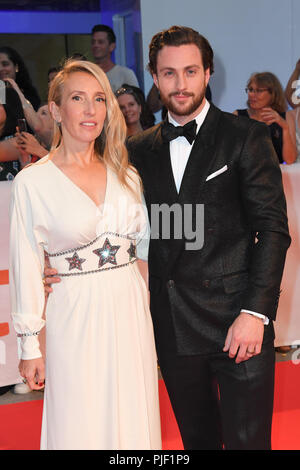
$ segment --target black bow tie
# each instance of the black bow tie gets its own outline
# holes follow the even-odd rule
[[[195,120],[189,122],[183,126],[175,126],[167,121],[164,122],[161,130],[162,134],[162,137],[165,142],[170,142],[170,141],[175,139],[180,136],[184,136],[188,141],[191,145],[192,144],[196,137],[196,133],[197,125]]]

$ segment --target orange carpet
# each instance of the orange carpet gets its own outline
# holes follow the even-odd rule
[[[0,270],[0,285],[5,285],[9,284],[9,271],[7,270]]]
[[[286,362],[276,363],[275,387],[274,412],[273,417],[272,440],[272,445],[274,450],[300,450],[300,430],[299,426],[300,420],[300,362],[297,366],[290,361]]]
[[[276,363],[275,395],[272,440],[274,450],[300,450],[300,433],[299,429],[300,417],[300,365],[294,365],[291,361]],[[6,405],[0,405],[0,449],[21,450],[34,450],[39,448],[39,440],[41,424],[42,410],[42,400]],[[183,450],[182,444],[178,429],[163,381],[161,379],[159,385],[162,429],[163,447],[164,450]]]

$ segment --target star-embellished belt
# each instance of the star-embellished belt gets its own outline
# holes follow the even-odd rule
[[[44,253],[48,256],[52,268],[56,268],[59,277],[89,274],[124,267],[135,262],[137,258],[136,253],[136,241],[126,236],[111,232],[105,232],[88,244],[75,248],[56,253]]]

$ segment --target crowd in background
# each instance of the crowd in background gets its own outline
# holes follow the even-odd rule
[[[0,106],[0,180],[12,180],[24,166],[46,155],[50,150],[53,132],[53,122],[46,103],[42,103],[38,91],[34,86],[25,63],[19,53],[10,47],[0,47],[0,78],[5,84],[5,98]],[[280,163],[291,164],[300,160],[300,99],[297,95],[297,81],[300,75],[300,59],[296,65],[284,90],[278,78],[272,72],[253,73],[246,84],[247,108],[235,110],[234,114],[264,122],[269,126],[272,141]],[[112,29],[105,25],[94,25],[91,34],[91,50],[94,61],[106,73],[124,116],[129,137],[154,125],[155,121],[154,113],[161,111],[161,117],[164,118],[166,111],[160,99],[158,91],[154,84],[146,98],[132,69],[113,63],[112,56],[116,43],[116,37]],[[48,69],[48,87],[60,68],[60,64]],[[67,60],[87,60],[81,53],[75,53]],[[213,102],[212,90],[208,86],[205,98]]]

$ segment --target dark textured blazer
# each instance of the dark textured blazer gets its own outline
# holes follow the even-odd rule
[[[151,222],[151,206],[180,204],[184,213],[185,205],[193,205],[192,223],[196,226],[196,205],[204,204],[204,243],[201,249],[187,249],[185,235],[178,239],[178,227],[171,231],[171,236],[167,240],[160,225],[156,233],[152,233],[149,251],[149,285],[151,297],[151,309],[158,352],[176,352],[180,354],[198,354],[222,351],[228,329],[242,308],[266,315],[271,321],[265,328],[264,341],[271,341],[274,336],[273,323],[276,313],[285,258],[290,241],[280,167],[266,125],[249,119],[223,112],[211,104],[208,114],[195,140],[184,174],[179,194],[176,189],[170,159],[169,144],[162,141],[160,124],[130,139],[128,145],[131,161],[140,173],[144,187],[145,198]]]

